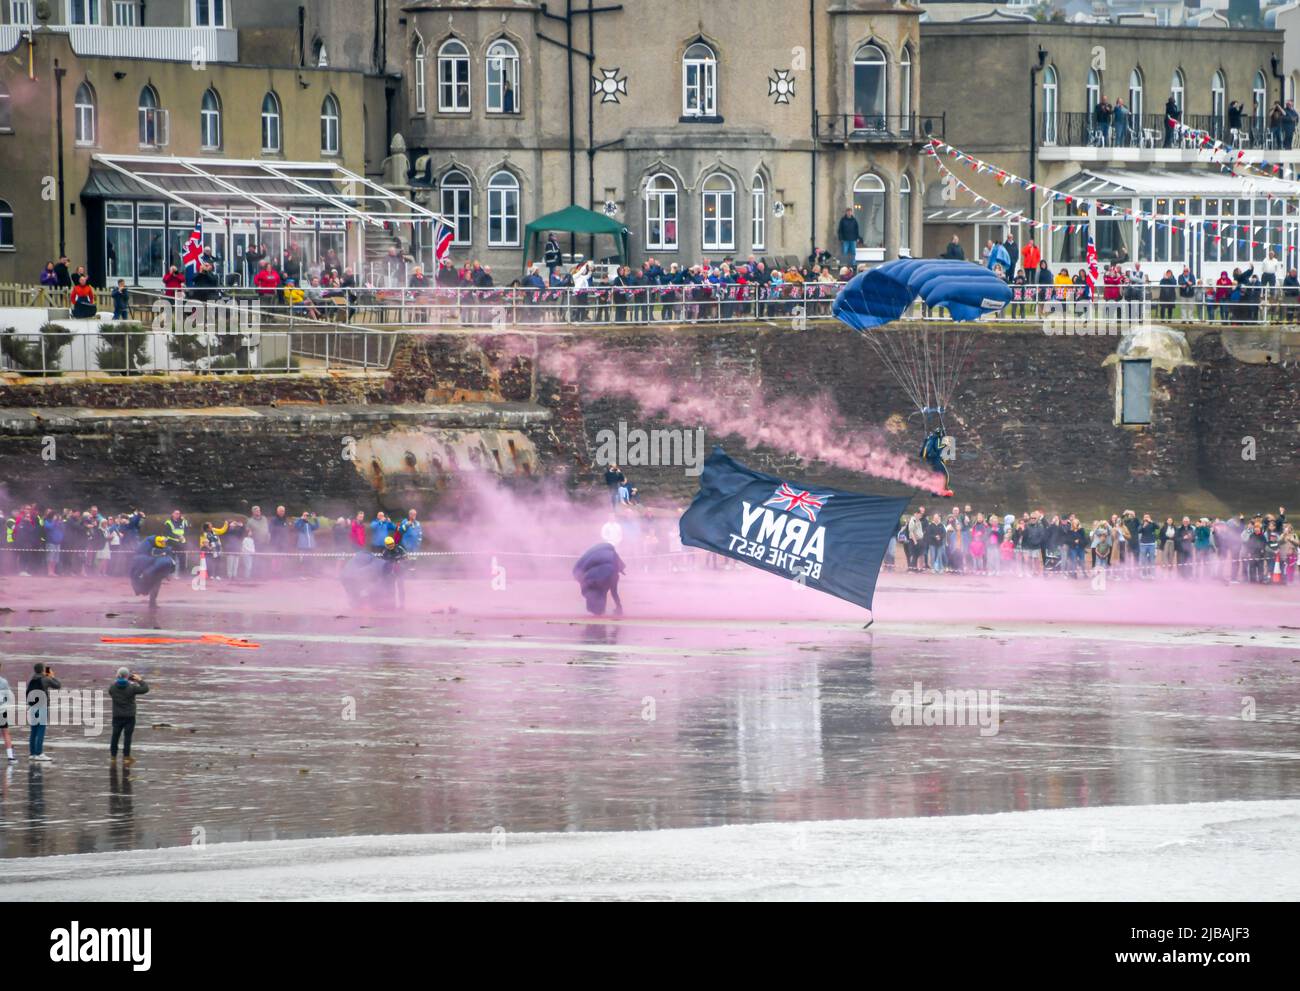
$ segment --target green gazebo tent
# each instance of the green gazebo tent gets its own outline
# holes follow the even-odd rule
[[[605,215],[573,205],[562,210],[539,218],[527,225],[525,232],[523,261],[526,267],[528,260],[541,261],[538,242],[541,236],[549,232],[612,236],[615,240],[621,262],[626,265],[628,253],[628,232],[621,223]]]

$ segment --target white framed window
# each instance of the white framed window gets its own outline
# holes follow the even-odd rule
[[[227,24],[227,0],[192,0],[192,23],[194,27],[225,28]]]
[[[0,79],[0,132],[12,132],[12,96],[5,82]]]
[[[900,111],[903,119],[902,128],[909,128],[912,111],[912,55],[910,46],[905,45],[900,56]]]
[[[911,222],[912,192],[910,178],[906,173],[900,177],[899,188],[899,253],[901,257],[911,257]]]
[[[152,85],[146,85],[141,91],[138,102],[138,120],[139,142],[142,147],[160,147],[167,144],[167,113],[160,108],[158,94]]]
[[[1252,88],[1253,110],[1252,117],[1254,130],[1257,135],[1263,133],[1267,116],[1267,82],[1263,70],[1258,70],[1255,75]]]
[[[1144,95],[1143,78],[1140,70],[1136,67],[1131,70],[1129,81],[1128,99],[1129,103],[1128,109],[1132,118],[1130,128],[1140,135],[1141,121],[1144,110]]]
[[[885,128],[887,108],[887,62],[883,50],[874,44],[865,44],[856,51],[854,59],[854,129],[881,130]]]
[[[96,138],[96,101],[94,92],[87,80],[83,81],[78,87],[74,97],[74,143],[79,146],[94,146]]]
[[[440,112],[460,113],[470,111],[470,62],[468,50],[462,42],[453,38],[443,43],[438,53],[438,108]]]
[[[1211,115],[1217,122],[1222,122],[1225,116],[1226,96],[1226,86],[1222,71],[1216,71],[1212,77],[1211,86]]]
[[[753,178],[751,186],[751,246],[754,251],[766,249],[766,230],[767,196],[765,183],[762,175],[756,174]]]
[[[102,12],[100,0],[68,0],[67,12],[69,25],[84,26],[97,26],[102,24]]]
[[[490,247],[507,247],[520,245],[520,188],[518,180],[512,173],[502,170],[492,175],[488,185],[488,243]]]
[[[112,25],[118,27],[136,27],[136,0],[113,0],[112,7]]]
[[[203,150],[217,150],[221,148],[222,140],[222,118],[220,98],[214,89],[208,88],[202,98],[200,120],[200,128],[201,146]]]
[[[340,130],[341,118],[339,104],[333,93],[327,95],[323,102],[321,110],[321,154],[326,155],[338,155],[340,150]]]
[[[32,0],[9,0],[9,8],[10,18],[8,23],[21,26],[29,26],[33,24],[32,13]]]
[[[426,50],[423,42],[417,39],[414,51],[414,83],[415,107],[416,113],[422,115],[426,113],[427,105],[427,63]]]
[[[458,170],[452,170],[443,175],[440,185],[441,214],[452,224],[454,232],[453,245],[468,245],[472,244],[471,229],[471,185],[464,173]]]
[[[11,250],[15,249],[14,228],[14,217],[12,209],[8,202],[0,199],[0,250]]]
[[[515,47],[508,41],[498,40],[488,48],[486,67],[487,112],[512,114],[519,112],[519,56]]]
[[[717,117],[717,57],[712,48],[700,41],[688,47],[683,60],[683,117]]]
[[[880,177],[870,172],[860,176],[855,182],[853,189],[853,209],[859,223],[860,234],[865,248],[869,250],[883,250],[885,243],[885,185]]]
[[[1176,68],[1171,78],[1171,95],[1181,114],[1185,115],[1186,108],[1185,101],[1185,79],[1181,69]]]
[[[646,248],[658,250],[676,250],[678,246],[678,187],[672,177],[664,174],[657,174],[647,181],[645,192]]]
[[[261,136],[263,153],[279,153],[282,148],[282,119],[280,102],[277,95],[272,91],[268,91],[264,97],[261,109]]]
[[[1059,87],[1058,78],[1055,68],[1049,64],[1044,68],[1042,86],[1043,114],[1043,120],[1042,143],[1054,146],[1058,138]]]
[[[702,189],[702,246],[705,251],[734,250],[735,244],[734,215],[735,211],[735,185],[729,177],[721,173],[714,173],[705,180]]]
[[[1085,103],[1090,122],[1101,97],[1101,77],[1096,69],[1090,68],[1087,77],[1085,96]]]

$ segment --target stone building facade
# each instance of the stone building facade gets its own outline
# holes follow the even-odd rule
[[[1090,185],[1093,193],[1112,192],[1126,201],[1165,200],[1168,213],[1185,212],[1201,195],[1195,181],[1220,174],[1206,152],[1176,140],[1166,147],[1164,121],[1166,102],[1172,95],[1185,123],[1243,148],[1242,163],[1281,163],[1293,169],[1300,158],[1300,150],[1277,147],[1266,127],[1268,109],[1293,94],[1280,61],[1284,37],[1282,31],[1094,24],[1042,24],[991,18],[956,23],[926,24],[921,27],[921,51],[927,68],[922,85],[922,103],[947,107],[947,141],[956,148],[1043,185],[1066,188],[1087,175],[1139,177],[1133,193],[1116,183]],[[939,171],[927,161],[926,253],[937,254],[956,233],[969,257],[990,236],[1006,229],[1006,222],[963,190],[945,193]],[[1014,183],[1000,184],[996,172],[979,174],[963,168],[962,182],[995,204],[1046,220],[1044,196]],[[1112,103],[1122,100],[1130,115],[1123,141],[1114,129],[1101,136],[1092,112],[1102,95]],[[1241,103],[1241,126],[1232,127],[1231,104]],[[1204,252],[1184,252],[1182,260],[1195,263]],[[1032,232],[1013,225],[1021,245]],[[1222,191],[1205,189],[1204,197],[1218,197]]]
[[[453,259],[479,258],[506,271],[520,271],[523,230],[530,220],[573,203],[609,213],[628,226],[634,261],[653,256],[664,264],[734,257],[805,258],[814,246],[834,248],[836,222],[846,208],[856,209],[864,237],[861,260],[895,257],[919,246],[921,173],[918,152],[926,112],[920,101],[919,9],[878,0],[818,0],[806,6],[771,0],[748,4],[742,16],[730,5],[680,0],[651,4],[611,4],[612,11],[564,17],[562,4],[457,1],[415,3],[389,14],[388,69],[402,78],[389,127],[403,136],[428,204],[456,224]],[[593,247],[584,239],[572,247],[585,256]]]

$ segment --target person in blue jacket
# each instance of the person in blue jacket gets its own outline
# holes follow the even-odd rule
[[[406,554],[413,554],[419,551],[422,541],[422,527],[418,519],[417,511],[413,509],[408,512],[407,518],[397,527],[396,536]]]
[[[386,538],[393,535],[396,530],[395,524],[381,511],[376,514],[376,518],[369,525],[371,547],[378,551],[383,549]]]

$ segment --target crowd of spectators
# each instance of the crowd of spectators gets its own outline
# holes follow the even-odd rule
[[[894,564],[900,550],[908,571],[938,574],[1012,575],[1022,577],[1049,575],[1079,578],[1110,571],[1144,580],[1170,578],[1292,585],[1296,582],[1300,537],[1281,506],[1276,513],[1239,514],[1235,516],[1165,517],[1128,510],[1089,522],[1075,514],[1049,514],[1040,510],[1016,514],[985,513],[954,505],[947,514],[921,507],[903,518],[885,561]]]

